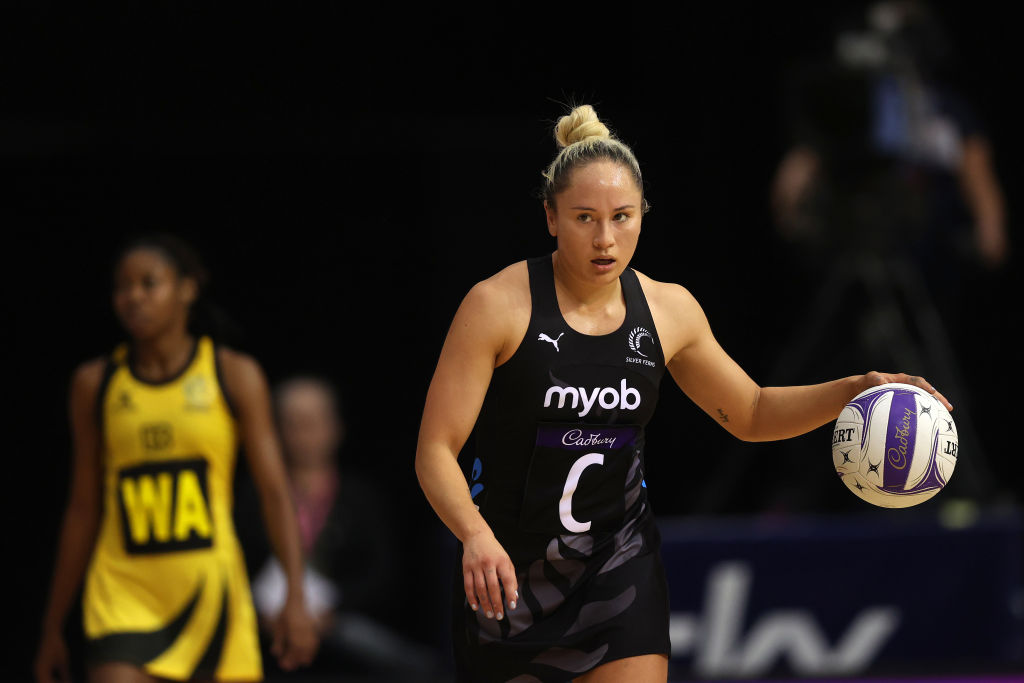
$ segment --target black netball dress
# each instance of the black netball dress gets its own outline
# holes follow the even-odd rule
[[[659,554],[660,539],[647,500],[644,473],[644,428],[654,410],[665,365],[658,334],[636,274],[629,268],[619,277],[627,311],[620,329],[605,335],[584,335],[568,327],[557,305],[551,255],[528,260],[532,309],[529,329],[513,357],[495,370],[475,428],[476,458],[469,473],[471,496],[516,567],[520,599],[500,622],[470,610],[462,588],[461,561],[457,564],[454,642],[459,679],[473,683],[567,681],[607,661],[645,654],[669,654],[667,589]]]

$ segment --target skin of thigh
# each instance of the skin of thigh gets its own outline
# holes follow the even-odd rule
[[[174,683],[168,679],[154,677],[136,666],[127,663],[111,662],[89,668],[88,676],[89,683]],[[190,683],[215,683],[215,679],[198,678],[190,680]]]
[[[89,683],[159,683],[159,680],[134,665],[120,662],[110,662],[98,665],[89,668],[88,675]]]
[[[584,675],[575,679],[573,683],[621,683],[626,680],[632,683],[663,683],[667,682],[668,659],[665,655],[653,654],[631,657],[612,661],[598,667]]]

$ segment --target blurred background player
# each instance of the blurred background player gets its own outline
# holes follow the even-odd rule
[[[772,189],[772,204],[779,233],[809,247],[891,250],[921,267],[933,295],[945,294],[958,286],[965,264],[972,263],[996,270],[1010,258],[1004,196],[994,168],[991,143],[978,111],[954,84],[955,54],[947,32],[926,3],[914,0],[876,2],[868,6],[863,17],[846,23],[835,35],[833,58],[800,70],[789,101],[788,117],[794,144],[779,163]]]
[[[986,394],[987,368],[968,367],[979,354],[977,334],[1010,256],[1005,200],[995,169],[992,146],[981,116],[956,83],[956,52],[945,28],[927,2],[896,0],[866,4],[861,14],[840,18],[831,44],[832,56],[816,57],[793,72],[784,112],[791,144],[778,164],[771,187],[771,204],[776,230],[795,250],[796,282],[814,283],[815,297],[795,322],[767,380],[814,381],[809,360],[836,371],[851,360],[867,366],[898,366],[929,378],[958,400],[957,420],[964,457],[944,499],[958,497],[978,500],[991,497],[996,486],[982,438],[988,425],[978,425],[973,400]],[[722,510],[739,501],[760,501],[763,510],[858,509],[857,500],[830,496],[826,485],[813,485],[792,473],[817,476],[799,465],[808,456],[803,442],[784,442],[769,448],[791,464],[779,466],[779,485],[765,486],[761,475],[751,475],[738,448],[721,461],[705,496],[705,509]]]
[[[399,676],[401,680],[417,680],[417,674],[432,674],[437,664],[431,650],[409,640],[384,623],[384,615],[390,604],[389,588],[397,579],[397,561],[390,505],[372,481],[338,462],[346,431],[336,393],[329,382],[317,376],[297,376],[280,383],[274,391],[274,403],[305,556],[304,593],[310,613],[315,617],[322,644],[309,674],[356,673],[378,677]],[[256,608],[265,627],[269,630],[287,595],[286,576],[277,558],[272,556],[264,562],[252,581]]]
[[[88,680],[102,682],[208,679],[259,680],[262,674],[256,623],[244,562],[231,517],[232,484],[236,451],[242,444],[260,499],[267,530],[287,577],[288,592],[275,617],[273,650],[286,670],[309,662],[317,646],[316,631],[303,603],[299,533],[271,416],[269,391],[260,366],[251,357],[219,345],[199,330],[203,325],[195,316],[208,277],[195,252],[174,236],[157,234],[132,241],[119,253],[114,271],[113,306],[129,338],[109,356],[81,364],[71,380],[70,412],[73,437],[73,476],[35,668],[38,681],[69,680],[69,663],[62,627],[85,572],[83,607]]]

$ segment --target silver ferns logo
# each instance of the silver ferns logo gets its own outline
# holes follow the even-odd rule
[[[641,340],[645,337],[653,341],[652,335],[644,327],[635,327],[630,333],[628,339],[628,344],[630,349],[639,355],[646,358],[647,354],[643,353],[640,349]]]

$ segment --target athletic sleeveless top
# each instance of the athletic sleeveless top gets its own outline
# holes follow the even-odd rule
[[[627,312],[619,329],[605,335],[585,335],[570,328],[558,308],[551,255],[528,260],[532,316],[525,336],[512,358],[494,370],[475,428],[475,459],[468,474],[471,496],[515,566],[521,601],[500,622],[471,611],[465,604],[460,562],[454,584],[456,599],[453,626],[458,681],[564,681],[612,659],[668,651],[668,600],[658,550],[660,541],[647,500],[644,472],[644,428],[654,411],[665,366],[659,337],[636,273],[627,268],[619,278]]]
[[[122,345],[113,352],[98,399],[102,446],[104,508],[97,541],[86,578],[83,603],[85,633],[88,639],[88,657],[95,662],[116,660],[136,664],[155,676],[184,680],[198,675],[257,681],[262,675],[256,624],[244,562],[232,521],[232,485],[238,440],[235,420],[219,379],[215,345],[204,336],[195,343],[192,358],[177,376],[156,384],[134,375],[128,346]]]
[[[526,553],[559,534],[588,533],[597,541],[620,528],[627,520],[648,513],[643,468],[644,428],[654,411],[665,366],[659,338],[637,276],[630,268],[619,277],[627,311],[618,330],[604,335],[586,335],[573,330],[564,319],[557,304],[551,255],[528,260],[532,310],[528,330],[514,356],[495,370],[478,419],[475,442],[478,459],[471,473],[471,489],[484,517],[504,535],[517,540],[507,552]]]

